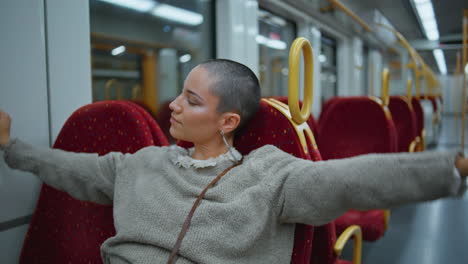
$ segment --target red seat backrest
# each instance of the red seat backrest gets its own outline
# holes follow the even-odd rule
[[[320,138],[317,143],[324,160],[350,157],[363,154],[372,153],[382,153],[395,152],[397,149],[397,135],[395,126],[392,120],[387,115],[379,103],[367,97],[343,97],[335,100],[325,113],[321,116],[319,124],[319,130]]]
[[[396,129],[398,137],[398,152],[408,152],[410,146],[413,141],[417,136],[416,119],[416,115],[412,107],[411,103],[406,97],[400,96],[391,96],[389,106]]]
[[[34,263],[60,264],[65,263],[102,263],[100,255],[100,246],[103,241],[115,234],[113,219],[112,207],[77,200],[65,193],[43,184],[34,214],[25,239],[19,263],[29,264]],[[144,147],[156,144],[155,143],[146,120],[141,113],[124,102],[112,101],[102,101],[84,106],[75,111],[65,123],[54,144],[54,148],[75,152],[97,153],[101,155],[114,151],[126,153],[132,153]]]

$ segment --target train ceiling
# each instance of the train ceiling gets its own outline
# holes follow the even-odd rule
[[[437,73],[439,72],[438,67],[433,55],[432,50],[425,49],[427,40],[425,37],[412,6],[409,0],[359,0],[360,4],[378,9],[392,24],[411,44],[416,49],[427,64]],[[468,9],[468,0],[432,0],[440,37],[440,47],[443,49],[448,73],[455,73],[456,63],[456,55],[457,51],[461,51],[462,37],[462,23],[463,9]]]

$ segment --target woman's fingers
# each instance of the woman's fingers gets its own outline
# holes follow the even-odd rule
[[[9,114],[0,109],[0,145],[4,145],[8,143],[10,139],[10,138],[11,118]]]

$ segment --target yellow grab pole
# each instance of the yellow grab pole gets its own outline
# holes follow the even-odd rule
[[[156,70],[157,62],[156,57],[153,51],[149,51],[143,56],[142,63],[142,70],[143,74],[142,78],[143,94],[143,100],[145,104],[149,109],[154,116],[157,111],[157,93]]]
[[[467,55],[468,49],[467,45],[468,31],[468,9],[464,9],[463,26],[463,58],[462,62],[461,69],[463,72],[463,80],[462,84],[463,92],[462,98],[463,102],[462,115],[462,135],[461,150],[464,151],[465,143],[465,137],[466,105],[466,73],[465,69],[467,62]]]
[[[407,80],[407,97],[410,103],[411,106],[412,96],[412,79],[409,77]]]
[[[388,68],[384,68],[383,72],[382,73],[382,85],[381,92],[382,106],[384,107],[388,107],[389,103],[389,86],[390,76]]]
[[[453,94],[454,94],[454,105],[456,105],[457,100],[458,102],[459,91],[460,89],[459,84],[460,66],[460,59],[461,59],[460,55],[460,51],[458,51],[457,54],[456,64],[455,77],[455,90]],[[459,132],[459,120],[458,120],[460,116],[457,113],[455,116],[455,131]]]

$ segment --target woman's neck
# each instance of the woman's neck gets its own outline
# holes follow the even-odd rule
[[[194,146],[194,151],[192,155],[192,158],[200,160],[204,160],[217,157],[222,154],[228,152],[228,148],[227,147],[224,143],[221,138],[219,140],[215,140],[205,143],[195,143]],[[230,146],[234,145],[233,144],[233,139],[231,138],[227,138],[227,140]]]

